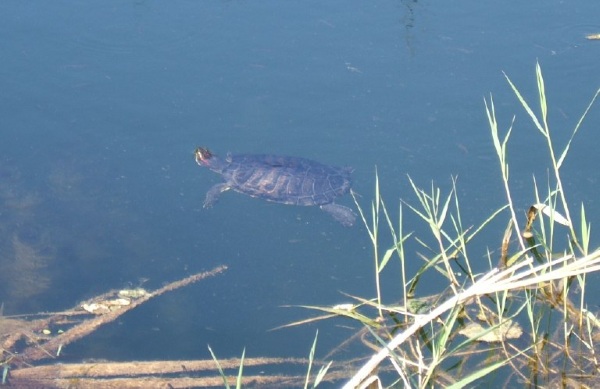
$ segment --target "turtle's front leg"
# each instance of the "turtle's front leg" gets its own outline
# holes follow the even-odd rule
[[[204,202],[203,207],[205,208],[209,208],[213,206],[217,201],[218,200],[218,196],[223,192],[228,190],[232,188],[226,183],[221,183],[223,184],[218,184],[214,186],[207,192],[205,201]]]

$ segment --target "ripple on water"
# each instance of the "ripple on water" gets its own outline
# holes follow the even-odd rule
[[[102,7],[97,13],[92,10],[86,10],[86,16],[81,18],[82,27],[70,29],[78,33],[69,35],[69,41],[60,43],[69,45],[76,49],[103,53],[122,54],[131,54],[146,50],[154,52],[168,52],[187,46],[203,28],[200,24],[194,24],[186,23],[182,25],[173,20],[189,16],[181,14],[185,11],[181,9],[166,9],[162,12],[157,12],[142,6],[136,7],[123,7],[112,8]]]

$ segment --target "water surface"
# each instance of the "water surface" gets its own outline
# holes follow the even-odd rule
[[[212,210],[201,209],[205,192],[221,179],[193,162],[193,150],[205,145],[217,153],[268,153],[306,157],[328,164],[354,167],[354,187],[362,204],[369,207],[377,167],[384,197],[395,211],[400,198],[416,204],[406,176],[428,189],[432,181],[449,192],[453,176],[457,177],[465,226],[478,223],[504,202],[498,166],[490,139],[482,98],[492,93],[504,129],[517,114],[510,158],[517,205],[524,212],[533,200],[532,173],[545,183],[547,160],[542,141],[511,93],[502,72],[510,76],[528,98],[536,98],[534,66],[538,60],[544,69],[557,145],[563,144],[600,82],[596,66],[600,45],[583,37],[600,31],[596,2],[572,4],[559,1],[434,3],[427,1],[336,1],[99,2],[4,2],[0,4],[0,107],[2,122],[0,149],[0,210],[2,283],[0,289],[5,314],[64,309],[105,290],[141,284],[149,288],[225,263],[230,267],[226,274],[165,296],[123,317],[122,323],[98,331],[90,342],[69,346],[64,358],[148,359],[208,358],[207,343],[223,357],[239,356],[245,346],[248,355],[306,356],[318,327],[323,354],[354,332],[335,325],[360,326],[349,321],[326,322],[273,332],[267,330],[313,314],[282,305],[329,305],[349,300],[341,292],[372,298],[375,293],[369,236],[361,224],[346,229],[318,209],[271,204],[228,192]],[[575,210],[584,201],[593,224],[599,205],[593,193],[599,178],[596,159],[600,138],[593,133],[600,116],[595,108],[583,126],[563,171]],[[474,250],[486,269],[485,248],[498,248],[505,220],[482,236]],[[14,257],[19,244],[29,245],[42,264],[36,269],[24,268]],[[398,300],[397,274],[392,270],[383,279],[388,301]],[[405,230],[427,233],[416,217],[408,215]],[[339,203],[354,206],[349,196]]]

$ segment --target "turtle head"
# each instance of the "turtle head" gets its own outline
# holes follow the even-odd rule
[[[208,149],[200,147],[198,147],[195,151],[194,153],[197,164],[201,166],[209,166],[210,164],[210,160],[213,156],[213,155]]]

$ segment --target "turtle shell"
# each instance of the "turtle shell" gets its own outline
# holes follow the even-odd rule
[[[329,166],[304,158],[268,155],[242,155],[228,155],[226,165],[221,171],[222,176],[232,189],[247,195],[278,203],[308,206],[329,204],[336,198],[348,192],[351,186],[350,174],[352,169]]]

